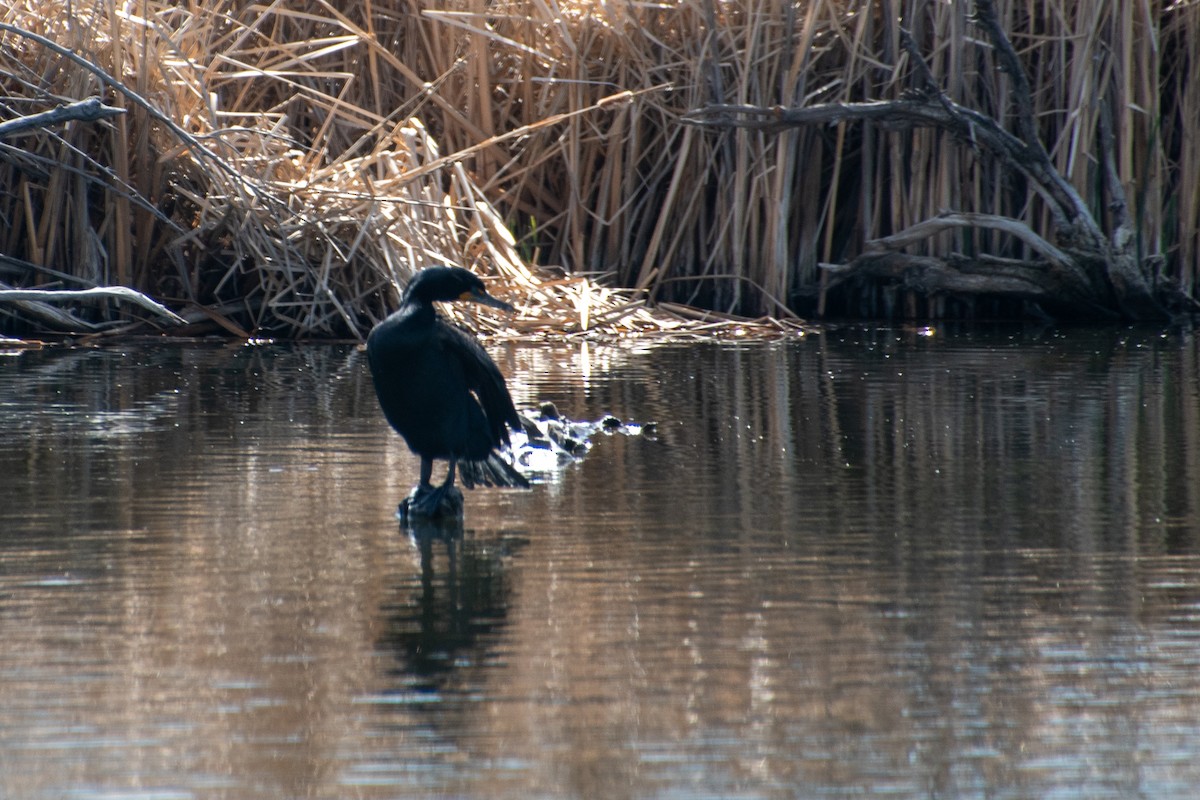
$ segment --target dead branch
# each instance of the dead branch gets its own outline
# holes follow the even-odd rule
[[[981,213],[958,212],[941,214],[937,217],[923,221],[895,234],[866,242],[868,251],[893,251],[928,238],[949,229],[964,228],[989,228],[1007,233],[1019,239],[1045,258],[1053,267],[1068,268],[1074,266],[1070,256],[1048,242],[1022,222],[1006,217]]]
[[[863,254],[847,264],[821,264],[833,277],[833,284],[858,276],[887,279],[900,284],[903,288],[931,295],[940,293],[983,294],[1034,300],[1053,299],[1045,274],[1037,264],[1011,265],[1006,274],[981,274],[956,268],[950,259],[888,251]],[[959,256],[952,260],[962,262],[963,258]]]
[[[686,113],[681,120],[685,123],[711,128],[742,128],[775,132],[799,125],[830,125],[845,122],[875,122],[885,129],[895,131],[917,128],[937,128],[948,132],[973,148],[985,150],[1028,177],[1032,186],[1046,201],[1060,228],[1070,229],[1083,208],[1083,202],[1054,169],[1022,141],[1004,129],[991,117],[955,103],[943,94],[904,98],[897,100],[823,104],[798,108],[767,108],[738,105],[711,105]],[[1093,222],[1088,238],[1092,245],[1100,235]]]
[[[1086,298],[1089,290],[1088,282],[1070,256],[1045,240],[1022,222],[997,215],[949,212],[921,222],[892,235],[868,241],[862,254],[846,264],[820,264],[830,277],[827,288],[835,286],[850,278],[861,275],[896,282],[907,289],[931,295],[941,293],[984,294],[1047,302],[1068,294]],[[1004,232],[1027,244],[1040,258],[1036,260],[1001,259],[987,256],[973,257],[954,252],[945,257],[921,256],[902,252],[904,248],[916,244],[945,231],[959,228],[987,228]]]
[[[0,122],[0,139],[12,136],[32,130],[47,128],[67,121],[76,120],[86,122],[93,122],[127,113],[125,109],[107,106],[97,97],[93,97],[45,111]]]
[[[0,288],[0,302],[39,303],[77,301],[88,301],[98,299],[108,299],[133,303],[175,324],[185,324],[186,320],[147,296],[127,287],[113,286],[76,290],[45,290]],[[76,325],[79,321],[72,317],[68,317]]]

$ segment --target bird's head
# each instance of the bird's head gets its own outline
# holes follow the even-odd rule
[[[410,281],[405,292],[405,300],[412,299],[424,302],[472,301],[510,312],[514,310],[512,306],[488,294],[481,280],[473,273],[465,269],[454,267],[431,267],[419,271]]]

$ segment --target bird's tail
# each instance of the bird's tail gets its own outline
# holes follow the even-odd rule
[[[529,481],[497,452],[491,452],[484,460],[459,460],[458,465],[459,475],[462,483],[469,489],[473,489],[476,485],[517,488],[529,488]]]

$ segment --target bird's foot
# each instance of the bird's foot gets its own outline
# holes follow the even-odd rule
[[[401,520],[416,518],[435,519],[433,518],[461,517],[464,509],[464,500],[462,492],[455,486],[442,485],[435,487],[428,484],[418,484],[399,505],[398,514]]]

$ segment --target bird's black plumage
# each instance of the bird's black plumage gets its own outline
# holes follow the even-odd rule
[[[432,305],[437,301],[471,300],[511,311],[511,307],[488,294],[479,278],[465,269],[436,267],[419,271],[409,283],[398,310],[374,327],[367,340],[367,354],[379,403],[387,419],[421,461],[420,483],[408,500],[409,511],[428,516],[438,515],[445,497],[453,495],[456,467],[465,485],[529,486],[527,480],[496,452],[509,443],[508,428],[519,429],[521,423],[501,372],[474,337],[439,316]],[[449,461],[447,480],[436,489],[431,485],[433,459]]]

